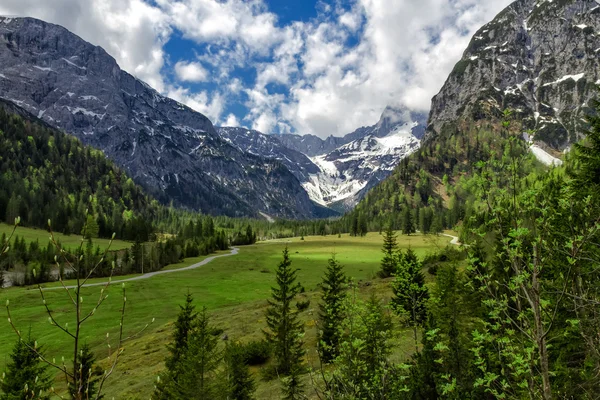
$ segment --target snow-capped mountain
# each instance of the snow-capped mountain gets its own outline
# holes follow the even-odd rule
[[[426,119],[425,115],[413,114],[395,108],[387,107],[377,125],[370,127],[364,127],[344,137],[347,142],[329,153],[313,156],[311,160],[320,168],[319,174],[310,174],[310,179],[302,184],[313,201],[340,210],[348,210],[355,206],[364,195],[364,193],[390,174],[400,161],[417,150],[424,132]]]
[[[287,167],[290,172],[296,176],[311,199],[320,205],[340,211],[351,209],[364,195],[366,191],[388,176],[401,160],[417,150],[425,130],[426,115],[406,112],[399,108],[387,107],[383,113],[379,122],[375,125],[361,128],[343,137],[330,137],[324,140],[312,135],[267,135],[260,132],[241,128],[222,127],[216,129],[221,137],[244,152],[278,161]]]

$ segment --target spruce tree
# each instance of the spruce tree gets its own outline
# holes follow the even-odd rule
[[[347,284],[348,280],[344,272],[343,266],[336,259],[334,254],[328,261],[328,266],[322,284],[322,301],[320,305],[320,318],[321,328],[318,333],[319,342],[318,343],[320,356],[323,362],[328,363],[335,359],[339,352],[339,344],[343,333],[341,329],[342,322],[344,318],[344,302],[346,298]]]
[[[96,399],[96,386],[99,378],[93,376],[93,370],[96,357],[87,343],[81,347],[77,361],[76,359],[77,367],[77,371],[79,374],[79,387],[75,388],[71,385],[69,385],[69,391],[71,394],[72,398],[79,398],[78,393],[82,394],[81,398],[88,399]],[[104,398],[104,395],[97,398],[100,399]]]
[[[254,380],[249,370],[244,347],[238,344],[227,345],[225,357],[227,372],[228,400],[250,400],[254,399],[254,393],[256,389]]]
[[[578,162],[578,168],[570,173],[575,179],[577,188],[582,191],[595,192],[597,195],[600,185],[600,101],[594,101],[594,107],[597,113],[588,115],[587,120],[590,127],[586,134],[586,138],[584,143],[574,143],[575,153],[575,158]]]
[[[182,358],[188,349],[188,343],[190,335],[197,323],[197,319],[198,315],[193,304],[193,296],[188,291],[185,304],[181,307],[175,323],[175,330],[173,334],[172,341],[167,347],[170,354],[165,361],[166,372],[160,377],[153,395],[153,399],[168,399],[170,394],[174,392],[174,388],[178,385],[179,379],[182,369],[181,362]]]
[[[379,278],[386,278],[390,277],[394,275],[396,271],[398,263],[397,251],[398,247],[395,233],[389,224],[384,235],[382,252],[385,253],[381,262],[381,268],[379,272]]]
[[[413,330],[415,345],[418,352],[418,327],[422,326],[426,318],[426,303],[429,296],[427,288],[425,286],[425,279],[421,270],[422,266],[412,249],[408,249],[406,253],[400,259],[396,278],[392,286],[394,295],[392,302],[394,308],[398,314],[406,316]]]
[[[410,235],[414,233],[415,233],[415,227],[413,218],[413,214],[409,207],[405,207],[403,213],[403,234],[411,236]]]
[[[277,361],[277,372],[282,375],[287,375],[291,373],[293,368],[299,368],[304,354],[302,347],[302,338],[304,331],[302,322],[298,318],[298,311],[292,306],[296,296],[300,291],[301,285],[296,282],[297,270],[292,268],[287,246],[283,252],[283,259],[276,270],[276,287],[271,287],[272,298],[268,300],[269,306],[266,313],[266,317],[268,329],[265,333],[266,337],[274,346],[274,351]]]
[[[188,347],[181,360],[181,367],[178,384],[176,388],[176,395],[169,398],[195,399],[193,400],[217,399],[221,397],[222,393],[221,383],[219,377],[219,367],[223,358],[223,353],[218,346],[218,336],[214,335],[215,328],[210,325],[209,318],[205,307],[198,315],[197,324],[190,334],[188,340]]]
[[[29,336],[28,339],[19,339],[15,345],[11,354],[6,371],[0,381],[0,400],[25,400],[34,398],[37,399],[48,399],[51,397],[47,393],[51,387],[51,379],[47,372],[48,366],[42,363],[38,355],[31,348],[36,348],[36,341]],[[36,351],[41,352],[39,348]]]

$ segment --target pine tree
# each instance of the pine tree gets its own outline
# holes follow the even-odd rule
[[[249,370],[246,360],[245,350],[241,345],[237,344],[227,345],[225,357],[227,371],[228,391],[228,400],[250,400],[254,399],[254,393],[256,389],[254,380]]]
[[[181,362],[182,358],[188,349],[188,342],[192,331],[197,323],[198,314],[196,313],[192,295],[188,291],[185,304],[181,307],[175,323],[175,331],[173,332],[172,341],[167,347],[170,354],[165,361],[166,371],[159,380],[153,395],[153,399],[168,399],[170,394],[175,393],[175,388],[178,384],[182,369]]]
[[[578,161],[579,165],[577,170],[571,172],[576,181],[576,186],[582,190],[593,191],[597,193],[600,186],[600,113],[600,102],[594,100],[594,107],[597,113],[588,115],[587,120],[590,127],[586,135],[585,143],[574,143],[576,160]]]
[[[328,363],[337,357],[339,351],[338,347],[343,333],[341,330],[342,322],[344,318],[344,302],[346,298],[347,284],[348,280],[344,272],[344,267],[338,263],[334,255],[329,259],[327,270],[323,279],[322,286],[322,301],[320,305],[320,318],[321,328],[318,334],[320,356],[323,362]]]
[[[368,232],[368,224],[366,216],[362,212],[359,217],[358,224],[358,233],[361,237],[365,236]]]
[[[408,321],[413,329],[415,345],[418,352],[418,327],[424,323],[426,318],[426,303],[429,296],[427,288],[425,286],[425,279],[421,270],[422,266],[412,249],[408,249],[406,253],[400,259],[396,278],[392,286],[394,295],[392,303],[396,312],[407,317]]]
[[[218,347],[218,336],[214,336],[215,328],[210,325],[209,318],[205,307],[198,315],[197,325],[190,334],[188,340],[188,347],[181,360],[181,367],[179,381],[176,390],[177,395],[169,398],[181,398],[198,400],[213,399],[221,398],[222,392],[222,388],[218,373],[218,369],[223,358],[223,353]]]
[[[47,372],[47,366],[41,362],[39,357],[31,348],[36,347],[36,341],[30,337],[27,339],[18,340],[13,349],[7,366],[7,370],[0,381],[0,400],[25,400],[34,398],[37,399],[48,399],[51,397],[46,393],[51,387],[51,379]],[[41,352],[39,348],[36,351]]]
[[[379,272],[379,278],[387,278],[393,276],[395,273],[397,268],[398,262],[397,252],[398,248],[396,236],[395,232],[392,230],[391,225],[387,225],[389,226],[384,234],[382,252],[385,254],[381,262],[381,268]]]
[[[403,213],[403,234],[408,235],[410,236],[411,234],[415,233],[415,227],[414,225],[413,214],[409,207],[405,207]]]
[[[143,271],[144,245],[138,240],[136,240],[131,248],[133,268],[134,271],[140,273]]]
[[[304,331],[302,322],[298,318],[298,312],[293,306],[293,302],[301,287],[296,281],[297,270],[292,268],[287,246],[283,253],[283,259],[277,268],[276,277],[277,286],[271,288],[272,298],[268,300],[269,306],[266,315],[268,329],[265,333],[266,337],[274,346],[274,350],[277,361],[277,370],[280,375],[289,375],[293,368],[298,368],[301,364],[304,353],[302,349],[302,338]]]
[[[81,347],[78,358],[75,362],[78,364],[79,382],[79,387],[75,388],[69,385],[69,391],[71,394],[72,398],[79,398],[77,394],[82,394],[81,398],[88,399],[96,399],[96,386],[98,378],[93,376],[93,369],[96,358],[88,344],[86,343]],[[101,396],[97,399],[101,399],[105,396]]]
[[[294,365],[290,371],[289,375],[283,379],[283,400],[298,400],[304,398],[304,386],[302,383],[300,378],[302,370],[300,365]],[[300,354],[299,357],[303,357]]]

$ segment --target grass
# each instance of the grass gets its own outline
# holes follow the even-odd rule
[[[127,284],[126,333],[130,334],[138,331],[155,317],[155,322],[139,337],[128,343],[122,362],[108,384],[107,398],[132,399],[147,399],[152,390],[154,377],[160,373],[166,353],[165,345],[170,339],[171,325],[187,291],[193,294],[197,307],[206,306],[213,317],[214,323],[222,327],[231,340],[246,340],[261,338],[261,329],[265,327],[264,311],[274,280],[274,271],[281,258],[281,252],[288,245],[294,267],[299,268],[299,280],[308,292],[302,296],[311,300],[310,310],[303,313],[307,328],[307,344],[315,345],[314,309],[318,303],[317,285],[321,280],[328,258],[335,252],[339,261],[346,267],[346,273],[354,279],[364,291],[376,291],[382,297],[389,296],[389,281],[374,280],[381,257],[382,237],[375,232],[363,238],[354,238],[347,236],[310,237],[266,242],[241,248],[237,256],[218,258],[207,265],[194,270],[164,275]],[[50,357],[72,356],[64,351],[71,344],[61,332],[48,323],[37,290],[11,288],[0,291],[0,301],[10,300],[13,319],[21,331],[31,329],[39,343],[44,345]],[[116,338],[122,304],[119,285],[108,288],[109,298],[83,328],[83,339],[91,344],[100,359],[107,356],[106,334]],[[410,247],[421,257],[437,248],[445,247],[451,240],[446,237],[399,236],[400,248]],[[73,312],[62,290],[46,291],[46,299],[61,326],[74,320]],[[0,327],[0,369],[4,368],[9,353],[15,341],[15,335],[6,321]],[[84,304],[92,309],[100,291],[99,287],[83,289]],[[270,398],[274,387],[260,383],[257,398]],[[203,257],[187,260],[176,267],[182,267],[200,261]]]
[[[33,228],[18,227],[14,235],[20,238],[24,237],[27,243],[38,241],[40,245],[45,247],[48,244],[50,235],[46,230]],[[82,238],[80,235],[66,235],[59,233],[54,233],[55,239],[59,241],[66,248],[74,249],[80,245]],[[130,248],[132,244],[131,243],[119,240],[114,240],[110,249],[113,250],[120,250]],[[7,237],[13,232],[13,226],[1,223],[0,224],[0,238],[4,233]],[[98,246],[104,251],[111,241],[109,239],[93,239],[94,246]]]

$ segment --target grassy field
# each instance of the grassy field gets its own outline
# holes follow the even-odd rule
[[[50,235],[46,230],[22,227],[18,227],[15,236],[24,237],[26,242],[33,242],[38,241],[40,245],[45,247],[48,244]],[[82,238],[80,235],[64,235],[59,233],[55,233],[55,238],[66,248],[73,249],[80,245]],[[120,250],[131,247],[132,243],[118,240],[114,240],[110,250]],[[8,237],[13,230],[13,226],[1,223],[0,224],[0,238],[3,233]],[[93,239],[94,246],[99,246],[103,251],[109,244],[110,240],[106,239]]]
[[[374,280],[381,257],[382,236],[372,233],[363,238],[354,238],[347,236],[310,237],[266,242],[241,248],[239,255],[217,259],[199,269],[164,275],[127,284],[126,330],[128,334],[136,332],[155,317],[155,322],[139,337],[127,344],[125,354],[117,372],[111,379],[107,398],[130,399],[147,399],[153,387],[154,378],[159,374],[166,351],[164,346],[170,340],[171,324],[187,291],[192,294],[198,307],[207,306],[215,323],[223,328],[231,340],[247,340],[261,337],[261,329],[265,327],[264,311],[274,279],[273,272],[281,258],[281,253],[285,246],[289,247],[294,267],[300,268],[299,279],[306,289],[304,297],[311,300],[311,308],[302,315],[306,322],[308,345],[315,343],[314,314],[312,310],[318,302],[317,286],[325,270],[327,259],[335,252],[349,275],[355,279],[364,291],[377,291],[382,297],[389,296],[389,282]],[[63,351],[70,346],[64,335],[48,324],[37,290],[13,288],[0,291],[0,301],[10,300],[13,319],[20,330],[27,331],[30,327],[40,344],[44,345],[51,356],[70,356]],[[106,333],[116,337],[122,303],[119,284],[109,289],[109,299],[84,326],[83,335],[101,358],[107,355]],[[450,241],[448,237],[420,236],[399,236],[399,243],[402,248],[411,247],[421,256],[446,246]],[[46,297],[51,309],[57,313],[60,325],[73,320],[73,314],[63,290],[46,291]],[[0,327],[0,356],[0,371],[5,366],[7,356],[15,341],[15,336],[6,321]],[[101,288],[86,288],[82,297],[89,308],[93,308]],[[257,398],[271,398],[278,385],[260,383]],[[180,266],[190,265],[203,258],[185,260]]]

